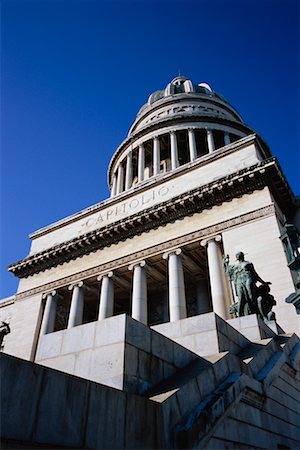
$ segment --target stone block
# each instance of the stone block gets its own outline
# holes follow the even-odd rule
[[[153,326],[151,328],[156,331],[170,338],[171,339],[180,335],[181,335],[181,329],[180,322],[182,321],[177,321],[173,322],[169,322]]]
[[[216,315],[212,312],[213,313],[208,313],[192,317],[187,318],[180,321],[181,335],[188,335],[215,329],[216,325]]]
[[[90,379],[99,383],[103,383],[111,386],[112,385],[110,380],[114,379],[114,384],[120,378],[115,378],[123,374],[124,368],[124,343],[118,343],[95,349],[92,354],[91,360],[90,373]],[[123,381],[118,387],[119,389],[123,389]]]
[[[34,431],[38,404],[39,402],[40,391],[43,381],[43,372],[39,366],[35,366],[23,360],[21,366],[18,359],[0,353],[1,365],[0,363],[1,383],[1,406],[0,410],[1,420],[1,432],[2,438],[24,441],[31,440]]]
[[[76,357],[75,354],[69,354],[67,355],[62,355],[54,358],[42,360],[38,361],[38,364],[51,368],[55,369],[59,371],[65,372],[69,374],[74,374],[75,362]]]
[[[76,448],[82,446],[84,429],[84,418],[86,414],[88,398],[88,386],[86,381],[57,372],[44,370],[43,385],[40,392],[35,429],[35,440],[40,443],[44,443]]]
[[[178,390],[176,394],[178,401],[181,416],[185,416],[191,409],[196,407],[201,401],[201,397],[199,387],[196,379],[192,379],[191,381],[187,383]]]
[[[117,343],[124,341],[125,337],[125,327],[126,315],[122,314],[105,319],[101,321],[96,321],[95,339],[94,343],[95,347],[99,347]]]
[[[87,414],[86,430],[84,448],[104,449],[125,448],[124,443],[124,435],[125,431],[124,427],[125,421],[124,415],[126,414],[126,395],[122,392],[101,386],[102,385],[91,384],[89,402]]]
[[[174,360],[174,348],[173,341],[164,336],[164,335],[152,330],[151,335],[151,353],[159,358],[172,364]]]
[[[89,349],[75,354],[75,358],[74,375],[85,378],[86,379],[90,379],[90,369],[93,351],[93,350]]]
[[[127,395],[126,413],[125,420],[125,440],[123,448],[132,449],[147,449],[162,448],[160,439],[157,439],[157,418],[158,406],[153,402],[148,402],[144,398],[131,395]],[[138,417],[140,417],[138,421],[132,419]]]
[[[219,352],[219,347],[218,338],[216,330],[212,330],[205,333],[201,333],[194,335],[192,343],[194,345],[190,349],[200,356],[204,356],[217,353]],[[188,339],[187,342],[183,342],[182,345],[187,346],[189,343]]]
[[[93,347],[94,339],[95,328],[96,324],[94,321],[90,323],[84,324],[65,330],[64,331],[61,352],[61,354],[73,353],[88,349]]]
[[[41,336],[39,341],[37,354],[35,359],[38,361],[40,360],[52,358],[60,355],[64,334],[64,330],[59,331]]]
[[[151,331],[149,327],[127,316],[126,319],[126,342],[127,342],[142,350],[146,352],[151,352]]]

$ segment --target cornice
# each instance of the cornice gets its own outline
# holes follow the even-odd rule
[[[142,259],[146,259],[150,257],[172,251],[174,248],[183,247],[187,244],[199,241],[204,238],[208,238],[217,234],[249,222],[274,215],[276,211],[274,205],[271,204],[218,223],[179,237],[147,248],[97,266],[81,271],[69,276],[39,286],[20,293],[16,294],[16,300],[22,300],[30,296],[55,290],[82,280],[87,280],[103,274],[113,270],[117,270],[122,267],[126,266]]]
[[[275,158],[271,158],[257,164],[190,191],[164,202],[144,210],[132,216],[68,241],[62,243],[56,246],[30,256],[9,266],[8,270],[21,278],[26,277],[75,259],[133,237],[176,221],[185,217],[231,200],[236,197],[244,195],[271,185],[280,205],[284,212],[288,205],[294,205],[294,197]]]
[[[265,153],[258,139],[256,134],[251,134],[225,146],[211,153],[206,154],[192,162],[187,163],[163,174],[160,174],[155,177],[151,177],[135,186],[134,188],[107,199],[73,214],[56,222],[37,230],[29,235],[30,239],[34,239],[60,228],[68,224],[75,222],[79,219],[87,217],[92,213],[101,212],[104,208],[113,206],[126,199],[127,200],[131,197],[145,192],[149,189],[158,186],[162,183],[173,179],[199,167],[203,166],[244,147],[251,144],[257,145],[260,149],[262,155],[266,158],[271,155]]]

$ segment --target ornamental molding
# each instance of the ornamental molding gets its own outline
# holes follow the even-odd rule
[[[234,152],[239,149],[251,144],[257,145],[262,150],[257,139],[256,133],[243,137],[237,141],[217,150],[210,154],[209,153],[194,161],[188,163],[183,166],[179,166],[175,170],[160,174],[153,179],[152,177],[142,182],[133,190],[125,191],[117,195],[82,210],[56,222],[37,230],[28,236],[33,239],[56,229],[58,229],[67,224],[73,223],[82,218],[87,217],[91,214],[99,212],[108,207],[114,207],[124,200],[132,197],[133,196],[145,193],[151,188],[155,189],[165,182],[175,179],[179,176],[183,175],[196,168],[201,167],[224,156]]]
[[[41,294],[80,282],[89,278],[96,277],[100,278],[110,272],[115,271],[119,268],[129,265],[133,265],[143,260],[156,255],[168,253],[173,252],[179,247],[204,239],[208,239],[217,234],[255,220],[275,215],[275,206],[271,204],[269,205],[236,217],[185,235],[148,248],[143,250],[92,268],[82,271],[70,276],[43,285],[23,292],[16,295],[16,301],[22,300],[33,295]]]
[[[280,175],[278,166],[274,157],[270,159],[227,176],[208,184],[184,193],[179,196],[153,206],[140,212],[96,230],[92,231],[43,251],[29,256],[22,260],[9,266],[9,271],[21,278],[26,277],[75,259],[143,233],[151,230],[156,229],[204,210],[231,200],[236,197],[251,193],[256,190],[260,190],[270,185],[280,191],[280,198],[285,210],[287,205],[293,205],[293,196],[287,185],[283,184],[284,180]]]

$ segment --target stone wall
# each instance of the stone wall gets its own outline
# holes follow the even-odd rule
[[[150,400],[91,382],[25,361],[6,355],[1,353],[1,399],[2,403],[1,414],[1,422],[2,448],[21,448],[24,444],[34,447],[44,444],[51,446],[74,448],[114,449],[127,448],[161,448],[161,424],[159,406]]]

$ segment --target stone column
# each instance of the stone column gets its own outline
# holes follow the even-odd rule
[[[196,291],[197,304],[198,314],[200,314],[210,312],[211,308],[208,292],[206,280],[199,278],[198,280],[197,278]]]
[[[113,275],[113,271],[103,275],[100,275],[96,280],[101,281],[100,300],[99,311],[98,316],[98,320],[102,320],[109,317],[113,316],[114,300],[114,296]]]
[[[146,265],[145,261],[140,261],[129,266],[129,270],[133,270],[133,279],[132,302],[132,318],[133,318],[147,325],[148,320],[147,307],[147,290],[146,269]]]
[[[138,160],[138,182],[140,182],[144,180],[145,161],[145,156],[144,145],[142,144],[139,145]]]
[[[230,137],[228,132],[225,132],[224,135],[224,144],[226,145],[230,144]]]
[[[158,136],[155,136],[153,140],[153,174],[154,176],[160,173],[160,145]]]
[[[131,152],[127,155],[126,164],[126,171],[125,186],[125,190],[127,190],[131,188],[132,182],[132,152]]]
[[[182,260],[182,249],[176,249],[176,250],[163,254],[163,258],[168,260],[169,301],[170,322],[186,318],[187,317],[186,300],[184,281],[183,269]]]
[[[194,161],[197,157],[197,152],[196,145],[195,134],[194,129],[190,128],[188,131],[189,147],[190,161]]]
[[[228,291],[226,283],[225,274],[222,255],[220,246],[219,242],[221,242],[221,237],[222,236],[218,235],[211,238],[201,241],[202,246],[207,246],[207,252],[208,264],[210,283],[213,311],[225,320],[228,316],[228,312],[227,310],[229,305],[228,296]]]
[[[215,148],[214,140],[213,135],[213,134],[212,130],[208,129],[207,130],[207,137],[208,147],[209,153],[210,153],[214,152]]]
[[[67,328],[69,329],[81,324],[82,324],[83,315],[84,299],[84,292],[83,283],[81,280],[80,282],[74,285],[69,286],[69,290],[73,290],[72,295],[71,304],[68,322]]]
[[[117,187],[117,178],[116,174],[113,175],[112,186],[111,193],[111,197],[114,197],[116,195]]]
[[[43,295],[43,299],[47,298],[46,299],[46,301],[44,313],[42,322],[41,327],[40,335],[42,335],[53,332],[54,330],[55,320],[56,316],[57,300],[58,297],[55,290],[50,293],[48,293]]]
[[[177,168],[179,165],[178,156],[177,139],[175,130],[170,132],[171,151],[171,169],[173,170]]]
[[[119,194],[123,191],[124,177],[124,169],[122,163],[120,163],[118,168],[117,177],[117,184],[116,193]]]

